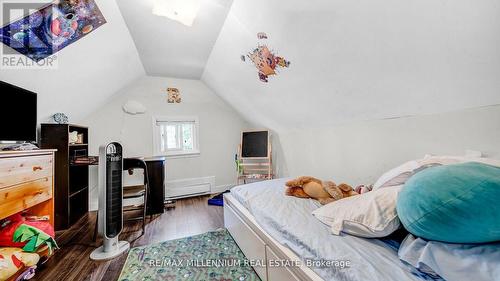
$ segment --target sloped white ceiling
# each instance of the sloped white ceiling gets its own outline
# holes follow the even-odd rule
[[[108,22],[86,36],[57,53],[58,61],[58,68],[51,70],[14,70],[0,69],[0,80],[25,88],[38,93],[38,122],[45,122],[50,121],[50,116],[57,112],[64,112],[69,116],[70,122],[77,122],[87,115],[99,108],[119,90],[138,78],[145,75],[144,69],[138,55],[137,51],[115,1],[105,0],[95,0],[107,21]]]
[[[384,1],[362,0],[316,0],[310,1],[288,0],[235,0],[207,64],[202,80],[249,120],[278,131],[314,127],[322,127],[359,120],[397,117],[401,116],[443,112],[459,109],[500,103],[500,3],[495,0],[476,1],[472,0],[390,0]],[[239,57],[253,50],[259,43],[264,43],[291,62],[290,68],[281,69],[277,76],[271,76],[268,84],[259,81],[256,68],[248,61],[243,63]],[[257,32],[266,32],[270,39],[257,40]]]
[[[139,52],[147,74],[153,76],[162,76],[183,78],[200,79],[213,46],[221,29],[233,0],[201,0],[200,9],[193,25],[189,27],[165,17],[153,15],[152,10],[155,0],[117,0],[118,4]]]
[[[58,53],[58,70],[12,70],[0,69],[0,79],[39,93],[39,121],[46,122],[54,112],[66,112],[75,123],[104,104],[114,93],[145,74],[143,63],[148,73],[180,77],[198,77],[208,57],[202,80],[251,122],[280,131],[312,127],[321,127],[360,120],[443,112],[459,109],[500,103],[500,16],[500,2],[493,0],[476,1],[472,0],[393,0],[383,1],[361,0],[313,0],[309,1],[289,0],[233,0],[206,0],[192,30],[177,23],[151,15],[152,1],[119,0],[121,11],[115,1],[96,0],[107,21],[103,26]],[[243,63],[239,57],[252,51],[259,43],[264,43],[291,62],[290,68],[283,69],[266,84],[259,81],[256,68],[248,61]],[[257,40],[257,32],[267,32],[269,40]],[[121,12],[129,23],[128,29]],[[218,28],[223,25],[217,40]],[[135,40],[130,36],[129,28]]]

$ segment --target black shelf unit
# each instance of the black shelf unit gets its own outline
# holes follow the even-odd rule
[[[88,165],[71,163],[75,155],[82,156],[88,156],[88,127],[71,124],[41,124],[41,135],[40,142],[41,148],[57,149],[55,164],[54,196],[55,206],[55,230],[63,230],[69,228],[88,212],[89,190],[89,169]],[[78,144],[73,143],[69,144],[69,133],[75,131],[83,135],[83,142]]]

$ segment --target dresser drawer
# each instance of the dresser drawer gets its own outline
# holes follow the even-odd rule
[[[22,157],[4,158],[0,158],[0,189],[35,180],[53,176],[53,160],[52,155],[40,155],[38,156]]]
[[[22,184],[0,189],[0,201],[1,205],[0,212],[0,218],[6,217],[16,213],[52,198],[52,191],[53,177],[46,177]]]

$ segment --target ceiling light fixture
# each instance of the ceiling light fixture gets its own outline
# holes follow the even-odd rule
[[[200,4],[200,0],[155,0],[152,12],[154,15],[166,17],[173,20],[177,21],[187,26],[192,26],[193,22],[196,17],[199,10]]]

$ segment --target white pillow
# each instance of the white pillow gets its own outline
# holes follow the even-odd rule
[[[404,185],[407,180],[416,173],[430,167],[442,165],[447,165],[468,162],[478,162],[500,167],[500,160],[480,157],[444,156],[425,155],[425,157],[421,159],[409,161],[397,167],[396,167],[385,173],[379,178],[373,186],[373,190],[380,188],[393,186]]]
[[[400,226],[400,222],[397,216],[396,207],[396,200],[402,186],[396,186],[394,187],[384,188],[359,195],[345,198],[328,204],[315,210],[312,214],[323,223],[330,226],[333,234],[338,235],[342,232],[360,237],[373,238],[385,237],[397,230]]]
[[[409,161],[403,164],[392,169],[385,173],[377,180],[373,186],[373,190],[386,187],[404,185],[409,178],[418,172],[430,167],[442,165],[446,165],[460,163],[466,161],[464,157],[444,156],[431,156],[427,155],[422,159]]]
[[[381,176],[379,178],[374,184],[372,189],[375,190],[383,187],[394,186],[404,184],[409,177],[410,177],[414,170],[419,169],[420,165],[416,160],[412,160],[405,163],[392,169],[385,173]]]

